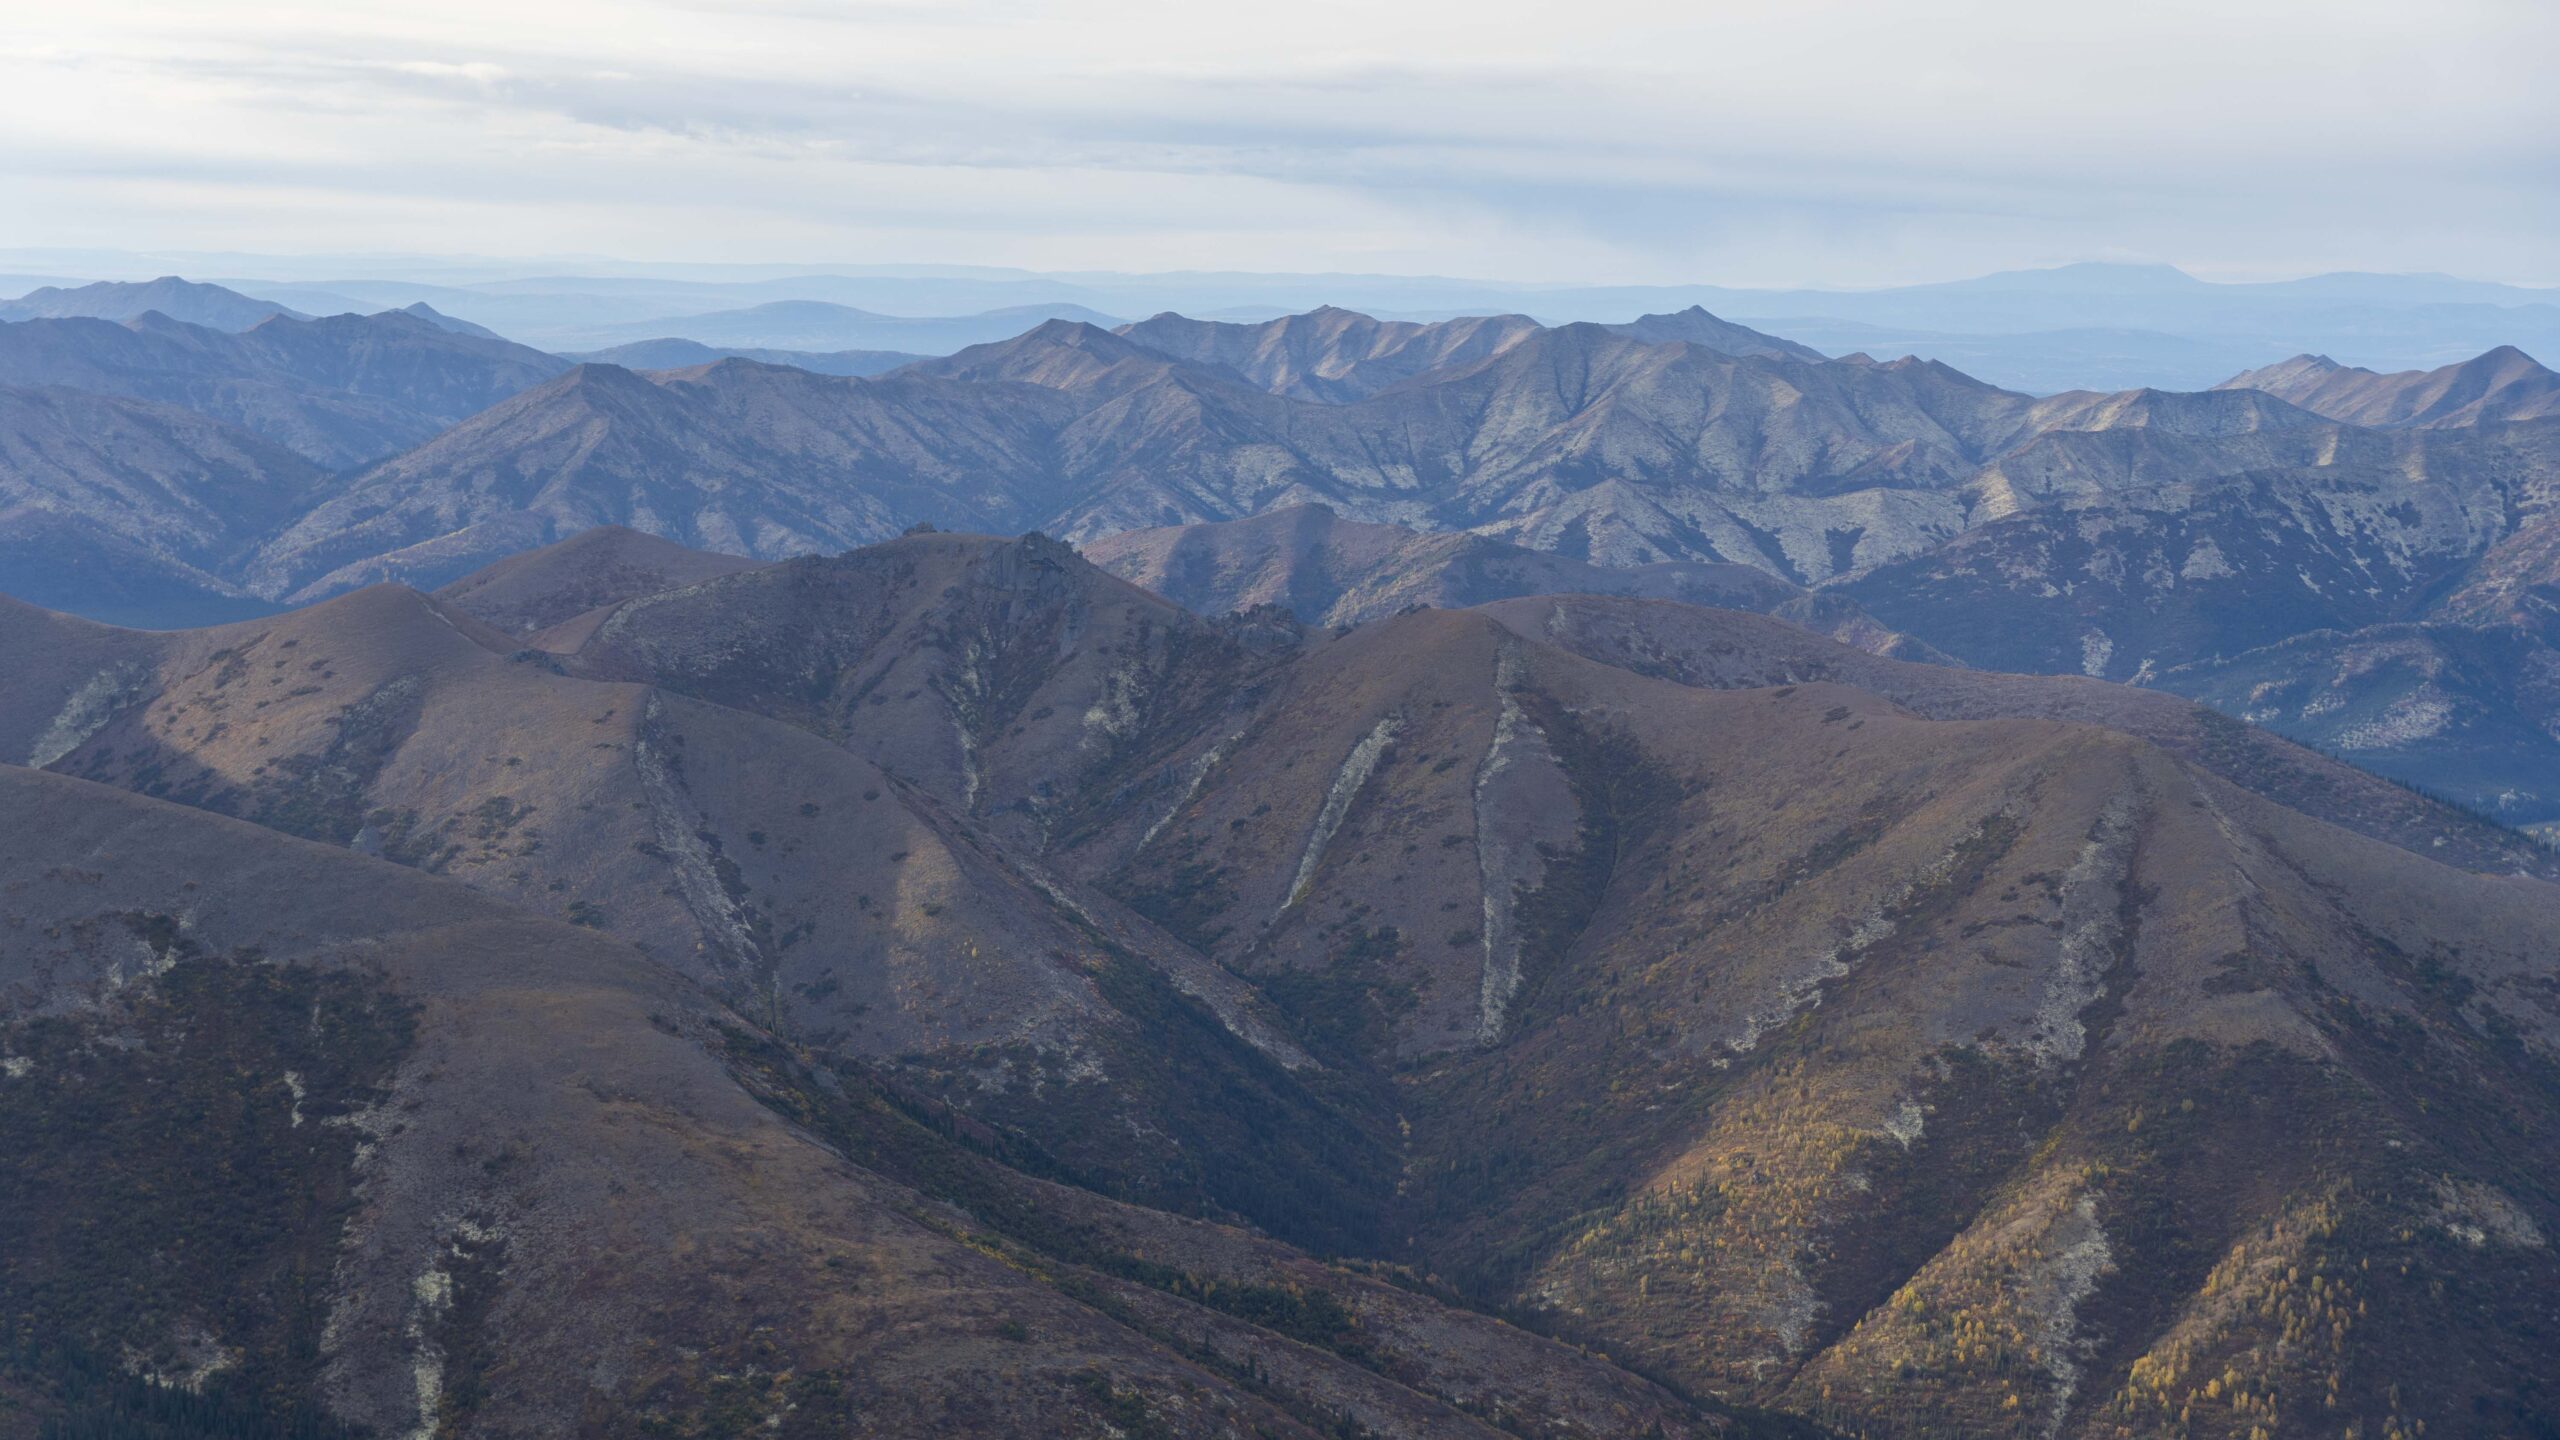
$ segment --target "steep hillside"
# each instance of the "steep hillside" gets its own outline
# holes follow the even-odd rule
[[[181,409],[61,388],[0,388],[0,583],[15,598],[110,619],[149,617],[161,623],[206,623],[266,609],[227,578],[261,533],[317,501],[325,479],[316,468],[279,446]]]
[[[1305,1194],[1303,1140],[1349,1179],[1381,1158],[1327,1139],[1325,1117],[1345,1102],[1230,978],[1111,905],[990,844],[934,795],[842,749],[774,721],[638,686],[567,678],[541,656],[415,592],[381,586],[276,619],[173,637],[149,657],[104,652],[51,682],[61,708],[15,710],[0,746],[57,770],[413,865],[554,916],[621,935],[760,1021],[835,1053],[896,1064],[918,1083],[1030,1124],[1061,1164],[1103,1187],[1318,1234],[1345,1223]],[[1215,1131],[1260,1124],[1265,1158],[1203,1177],[1183,1157]],[[1206,1107],[1187,1088],[1200,1070],[1231,1072],[1231,1096],[1257,1100],[1258,1118]],[[1157,1139],[1133,1146],[1125,1128],[1138,1117]],[[1177,1038],[1153,1032],[1170,1015],[1190,1027]]]
[[[1768,1401],[1872,1435],[2286,1433],[2350,1421],[2372,1434],[2428,1416],[2542,1414],[2554,1204],[2532,1134],[2552,1134],[2556,893],[2541,881],[2476,878],[2279,810],[2120,735],[2036,721],[1925,721],[1839,685],[1703,692],[1589,665],[1470,615],[1439,612],[1374,625],[1308,656],[1241,745],[1187,786],[1114,885],[1294,1009],[1325,1052],[1387,1063],[1407,1155],[1403,1219],[1425,1264],[1695,1387]]]
[[[14,1228],[0,1283],[17,1326],[1,1377],[15,1421],[111,1434],[177,1419],[191,1433],[724,1433],[744,1424],[776,1434],[1287,1436],[1494,1436],[1484,1417],[1593,1440],[1631,1422],[1684,1438],[1736,1433],[1731,1422],[1574,1351],[1256,1241],[1031,1179],[950,1138],[941,1112],[853,1071],[814,1070],[623,944],[495,905],[457,885],[166,805],[11,766],[0,770],[0,859],[14,875],[0,945],[0,1127],[20,1161],[0,1173]]]
[[[2313,744],[2362,766],[2519,825],[2560,820],[2560,655],[2543,636],[2527,629],[2423,622],[2381,624],[2348,631],[2316,630],[2239,653],[2177,666],[2157,677],[2160,687],[2196,697],[2223,711]]]

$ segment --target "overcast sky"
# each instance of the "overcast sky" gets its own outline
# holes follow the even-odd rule
[[[1361,270],[1530,280],[1878,284],[2084,259],[2170,261],[2212,278],[2275,278],[2334,269],[2431,270],[2528,283],[2560,283],[2560,5],[2550,0],[1391,0],[1075,0],[439,0],[435,3],[118,3],[114,0],[0,0],[0,247],[615,256],[659,260],[865,264],[968,262],[1039,268]]]

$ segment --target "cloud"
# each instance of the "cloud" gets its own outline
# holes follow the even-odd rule
[[[2560,15],[2520,0],[2443,0],[2424,14],[2378,0],[2153,0],[2136,12],[2063,0],[1711,0],[1673,8],[1650,0],[1211,6],[1156,0],[914,0],[497,4],[352,8],[290,0],[246,14],[168,2],[70,8],[30,20],[0,57],[0,241],[173,246],[210,230],[245,248],[296,249],[318,223],[342,246],[498,252],[541,246],[675,258],[1435,270],[1534,279],[1886,282],[2109,254],[2254,275],[2336,266],[2443,269],[2550,283],[2560,177]]]

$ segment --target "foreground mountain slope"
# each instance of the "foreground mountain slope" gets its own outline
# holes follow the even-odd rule
[[[2389,427],[2446,427],[2540,418],[2560,413],[2560,377],[2512,346],[2500,346],[2468,361],[2431,370],[2379,374],[2364,368],[2342,366],[2324,356],[2305,355],[2235,376],[2217,389],[2264,391],[2333,419],[2364,426]]]
[[[1726,1433],[1725,1423],[1589,1359],[1243,1239],[1013,1178],[906,1117],[857,1077],[798,1091],[799,1066],[625,946],[499,907],[448,882],[48,774],[0,767],[0,850],[14,875],[0,955],[0,1018],[12,1153],[47,1158],[3,1176],[19,1226],[0,1279],[23,1326],[7,1376],[21,1419],[108,1428],[169,1409],[149,1385],[82,1368],[101,1353],[189,1395],[204,1422],[292,1433],[714,1433],[744,1422],[782,1435],[875,1434],[1315,1436],[1344,1419],[1392,1436],[1490,1436],[1459,1401],[1573,1436],[1634,1418],[1684,1437]],[[1342,1329],[1295,1328],[1357,1361],[1197,1300],[1218,1288],[1200,1266],[1244,1296],[1292,1296]],[[993,1225],[847,1159],[840,1144],[989,1208]],[[208,1108],[187,1136],[120,1121],[134,1103]],[[1047,1252],[1007,1234],[1025,1200],[1048,1205]],[[251,1268],[280,1277],[263,1295],[240,1285]],[[1536,1381],[1475,1377],[1485,1362]],[[1167,1257],[1143,1266],[1113,1242]]]
[[[933,798],[840,748],[773,721],[636,685],[574,679],[515,642],[416,592],[381,586],[269,621],[160,638],[146,657],[122,646],[50,676],[61,709],[17,711],[0,743],[63,772],[216,811],[463,880],[508,901],[622,936],[768,1025],[831,1053],[895,1064],[912,1082],[1030,1126],[1069,1171],[1112,1190],[1318,1236],[1356,1221],[1318,1201],[1310,1176],[1373,1177],[1383,1158],[1330,1135],[1333,1111],[1355,1103],[1309,1066],[1243,986],[1110,902],[999,849]],[[1203,1175],[1188,1158],[1219,1132],[1232,1147],[1249,1124],[1262,1149]],[[1204,1072],[1228,1077],[1224,1103],[1212,1106],[1189,1087]]]
[[[618,603],[567,651],[543,652],[411,592],[370,590],[262,627],[153,638],[152,697],[119,703],[128,653],[46,671],[62,702],[10,710],[21,743],[68,735],[57,765],[412,854],[456,877],[627,935],[751,1011],[789,1043],[727,1052],[757,1093],[883,1175],[940,1174],[979,1243],[1035,1274],[1136,1280],[1120,1313],[1275,1371],[1281,1351],[1225,1322],[1279,1329],[1429,1399],[1492,1367],[1442,1348],[1422,1371],[1386,1359],[1387,1296],[1306,1270],[1342,1312],[1264,1292],[1286,1254],[1092,1199],[1092,1193],[1237,1218],[1613,1355],[1680,1388],[1869,1434],[2270,1435],[2519,1429],[2549,1411],[2560,1090],[2560,891],[2421,857],[2510,869],[2489,836],[2283,746],[2097,687],[1886,663],[1755,618],[1607,596],[1399,614],[1335,636],[1263,611],[1212,623],[1110,578],[1055,541],[919,534],[846,556],[796,559]],[[961,1181],[883,1126],[881,1090],[1016,1173]],[[1287,1383],[1338,1419],[1356,1376],[1330,1368]],[[2396,849],[2267,802],[2223,773],[2392,837]],[[1104,1265],[1040,1224],[1053,1212],[1134,1264]],[[1441,1312],[1404,1310],[1394,1353],[1413,1355]],[[411,701],[377,770],[372,717]],[[348,776],[384,816],[328,805]],[[53,622],[18,649],[99,638]],[[1564,1375],[1518,1349],[1502,1373]]]
[[[2351,1418],[2373,1433],[2418,1414],[2540,1414],[2554,1202],[2536,1158],[2554,1108],[2553,892],[2540,881],[2477,878],[2278,810],[2120,735],[2035,721],[1923,721],[1843,686],[1704,693],[1590,665],[1464,613],[1433,612],[1372,625],[1302,661],[1242,744],[1165,798],[1171,808],[1111,884],[1321,1027],[1328,1050],[1387,1061],[1408,1153],[1403,1218],[1425,1263],[1703,1389],[1772,1400],[1868,1434],[2180,1432],[2242,1435]],[[2436,1124],[2452,1086],[2472,1122]]]

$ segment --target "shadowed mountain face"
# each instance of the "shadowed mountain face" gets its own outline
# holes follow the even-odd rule
[[[239,1378],[210,1392],[413,1425],[426,1395],[467,1397],[490,1432],[573,1411],[684,1424],[742,1393],[810,1433],[1749,1434],[1745,1402],[1840,1434],[2457,1432],[2546,1414],[2560,1132],[2560,896],[2511,835],[2169,696],[1903,664],[1762,617],[1628,597],[1541,597],[1308,632],[1271,608],[1211,621],[1107,576],[1060,543],[924,533],[835,557],[703,575],[677,555],[615,534],[557,547],[452,585],[447,599],[379,586],[275,619],[158,637],[0,612],[0,752],[56,771],[0,789],[83,823],[2,826],[7,1084],[69,1087],[188,1096],[223,1081],[241,1146],[325,1140],[292,1193],[360,1195],[285,1223],[191,1231],[189,1251],[313,1276],[304,1312],[223,1308],[219,1278],[66,1313],[62,1334],[172,1371],[237,1350]],[[0,1274],[14,1311],[58,1303],[42,1276],[112,1277],[68,1189],[29,1191],[41,1241]],[[52,1123],[73,1178],[172,1173],[146,1134]],[[166,1007],[239,1016],[190,1050]],[[70,1371],[12,1372],[60,1405]],[[8,1113],[75,1115],[67,1087]]]
[[[159,624],[215,621],[268,608],[224,578],[257,535],[310,504],[324,484],[321,472],[280,446],[177,408],[61,388],[0,390],[0,576],[17,599]]]
[[[0,326],[0,384],[63,386],[180,406],[270,439],[327,468],[351,467],[417,444],[456,421],[558,373],[567,363],[507,341],[452,331],[439,321],[399,311],[372,316],[343,315],[317,320],[274,315],[234,334],[149,313],[124,323],[100,319],[40,319]]]
[[[2306,355],[2238,375],[2217,388],[2264,391],[2327,417],[2359,425],[2390,427],[2443,427],[2560,416],[2560,377],[2512,346],[2502,346],[2468,361],[2434,370],[2386,374],[2340,365],[2324,356]]]

